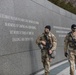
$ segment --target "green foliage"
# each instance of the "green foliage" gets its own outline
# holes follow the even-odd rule
[[[72,7],[74,6],[69,2],[70,3],[66,3],[62,0],[47,0],[61,7],[66,10],[68,10],[68,11],[73,13],[76,14],[76,7]]]

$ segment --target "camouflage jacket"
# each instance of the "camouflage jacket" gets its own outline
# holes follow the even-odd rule
[[[70,32],[66,36],[64,40],[64,51],[67,52],[67,50],[76,50],[76,47],[74,43],[74,40],[76,41],[76,37],[73,36],[72,32]],[[75,39],[73,40],[73,39]]]
[[[51,33],[51,32],[47,35],[49,40],[52,45],[52,46],[51,50],[55,50],[57,45],[57,40],[53,33]],[[39,44],[40,44],[40,41],[45,41],[46,42],[45,36],[44,38],[45,33],[43,33],[36,39],[36,43]]]

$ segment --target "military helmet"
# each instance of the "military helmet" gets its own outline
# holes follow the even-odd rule
[[[76,29],[76,24],[72,24],[71,29]]]

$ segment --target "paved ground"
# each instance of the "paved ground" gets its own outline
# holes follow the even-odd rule
[[[66,61],[59,63],[51,67],[50,68],[50,74],[48,75],[70,75],[69,69],[70,69],[68,61],[66,59]],[[44,75],[44,70],[40,72],[34,75]],[[75,74],[76,75],[76,71]]]

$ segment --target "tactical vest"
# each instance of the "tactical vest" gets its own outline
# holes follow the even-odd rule
[[[52,48],[52,34],[49,38],[48,35],[42,34],[41,38],[39,39],[42,40],[46,41],[46,46],[43,47],[43,49],[47,49],[48,50]],[[40,45],[41,47],[43,46],[41,45]],[[50,39],[51,37],[51,41]]]

